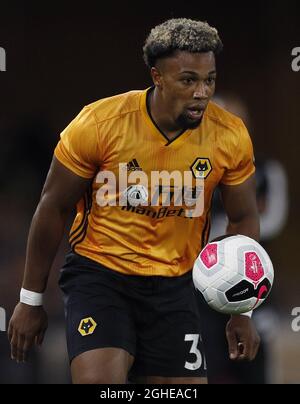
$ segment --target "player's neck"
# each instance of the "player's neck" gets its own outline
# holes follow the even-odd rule
[[[166,107],[157,90],[156,87],[149,93],[148,105],[148,109],[151,115],[152,120],[154,121],[156,125],[165,136],[170,140],[171,140],[178,136],[183,130],[183,128],[179,127],[177,123],[172,118],[166,108]]]

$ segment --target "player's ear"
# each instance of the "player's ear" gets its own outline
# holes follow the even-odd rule
[[[153,82],[156,87],[161,88],[162,84],[162,77],[160,72],[158,68],[156,67],[152,67],[151,70],[151,74]]]

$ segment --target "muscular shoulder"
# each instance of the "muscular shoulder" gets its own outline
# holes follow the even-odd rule
[[[253,149],[251,140],[247,130],[242,120],[233,114],[225,110],[216,104],[211,102],[208,107],[207,112],[207,125],[213,134],[218,155],[218,160],[219,164],[224,170],[223,176],[221,182],[228,185],[237,185],[243,182],[252,175],[255,170],[253,163]]]
[[[207,116],[211,123],[222,128],[227,129],[233,131],[238,131],[244,126],[243,122],[240,118],[233,114],[227,111],[215,103],[214,102],[210,102],[207,109]]]
[[[225,149],[227,153],[236,155],[236,149],[239,143],[244,143],[249,144],[249,135],[247,130],[243,122],[240,118],[229,112],[224,109],[218,105],[210,101],[206,113],[207,124],[209,129],[215,135],[215,140],[219,146],[223,149]]]
[[[132,91],[106,98],[101,99],[86,106],[94,116],[96,123],[100,123],[108,120],[120,117],[124,115],[136,112],[140,109],[140,98],[143,91],[135,90],[137,91]]]

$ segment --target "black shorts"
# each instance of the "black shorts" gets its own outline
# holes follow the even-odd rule
[[[62,270],[59,283],[64,294],[65,310],[67,326],[67,342],[70,361],[78,355],[86,351],[106,347],[116,347],[124,349],[136,359],[130,373],[135,376],[196,377],[206,377],[206,367],[200,330],[200,323],[195,290],[192,282],[191,273],[178,277],[171,278],[159,276],[138,276],[124,275],[104,267],[94,261],[70,252]]]

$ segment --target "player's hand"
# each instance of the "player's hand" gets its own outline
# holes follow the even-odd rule
[[[230,359],[235,360],[248,360],[250,361],[254,360],[257,354],[260,343],[260,338],[257,332],[253,322],[249,317],[241,315],[233,315],[227,324],[226,329],[226,334],[228,343],[229,353]]]
[[[42,306],[35,307],[22,303],[18,303],[10,320],[8,330],[8,338],[11,345],[11,359],[15,360],[18,362],[25,362],[27,359],[28,351],[34,344],[41,345],[43,341],[44,335],[48,325],[47,315]]]

